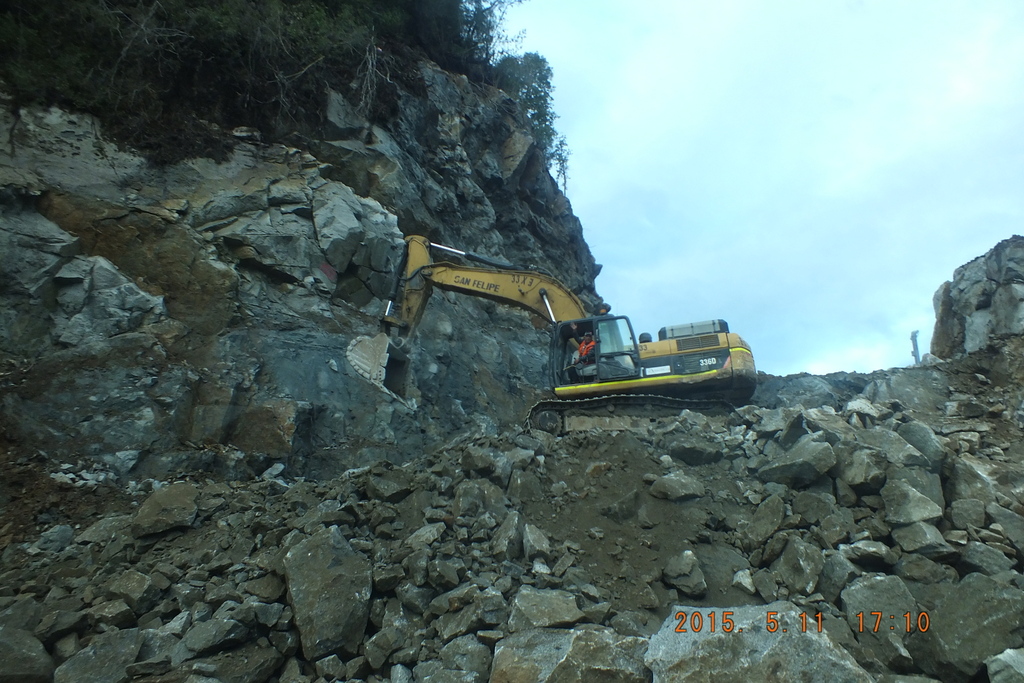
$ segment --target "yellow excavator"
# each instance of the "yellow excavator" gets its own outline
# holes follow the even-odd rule
[[[358,337],[350,344],[346,354],[351,366],[362,376],[396,398],[404,398],[409,388],[408,357],[405,348],[426,308],[433,287],[485,298],[531,311],[553,325],[547,374],[555,398],[535,404],[527,420],[536,427],[557,432],[565,428],[564,415],[601,406],[630,404],[646,406],[656,405],[678,410],[693,401],[715,400],[744,405],[756,389],[756,370],[749,345],[722,320],[663,327],[656,342],[646,333],[637,340],[628,317],[612,315],[608,306],[601,304],[590,314],[580,299],[561,282],[546,274],[430,242],[425,236],[407,236],[404,262],[383,319],[384,331],[374,337]],[[431,248],[481,265],[472,266],[431,259]],[[593,352],[580,357],[580,344],[593,339]]]

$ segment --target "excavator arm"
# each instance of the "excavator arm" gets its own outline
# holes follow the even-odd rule
[[[390,327],[397,327],[402,338],[410,336],[421,318],[433,287],[488,299],[528,310],[553,323],[586,317],[587,313],[580,299],[555,278],[539,272],[517,269],[513,266],[431,243],[422,236],[406,237],[407,249],[403,276],[397,286],[398,302],[390,304],[384,322]],[[492,268],[478,268],[446,262],[431,262],[429,250],[431,246],[456,253],[465,258],[490,264]]]
[[[346,354],[350,364],[359,374],[383,390],[399,398],[404,397],[408,376],[404,342],[411,337],[423,314],[434,287],[488,299],[530,311],[552,323],[585,318],[588,314],[581,300],[563,284],[551,276],[536,271],[520,269],[513,265],[432,243],[425,236],[406,236],[406,252],[402,268],[383,319],[386,331],[374,337],[358,337],[351,342]],[[486,264],[487,268],[468,266],[447,262],[432,262],[430,248],[455,254],[466,260]]]

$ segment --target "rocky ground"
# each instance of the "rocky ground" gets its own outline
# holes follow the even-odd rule
[[[321,481],[294,479],[278,467],[248,481],[218,481],[199,474],[171,481],[136,481],[87,463],[66,463],[6,446],[2,495],[5,509],[0,570],[0,681],[484,681],[896,680],[1021,681],[1024,619],[1024,453],[1016,387],[998,374],[1019,339],[959,361],[866,376],[765,378],[754,404],[726,414],[684,413],[623,430],[586,430],[559,435],[523,430],[498,436],[467,436],[402,467],[382,463]]]

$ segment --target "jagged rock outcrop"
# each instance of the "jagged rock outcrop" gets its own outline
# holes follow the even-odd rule
[[[9,438],[44,450],[76,445],[66,457],[107,461],[114,476],[208,469],[235,476],[257,473],[278,461],[295,474],[329,474],[358,463],[407,459],[463,430],[495,432],[518,422],[543,386],[547,343],[541,321],[483,300],[436,295],[410,355],[415,376],[405,402],[379,393],[348,368],[343,353],[352,337],[374,333],[400,267],[403,235],[416,234],[532,268],[547,269],[591,302],[596,268],[570,206],[554,184],[515,104],[497,89],[480,87],[425,62],[420,66],[421,93],[399,91],[397,113],[389,122],[371,125],[338,93],[330,93],[321,139],[299,141],[305,148],[244,142],[224,164],[198,159],[165,168],[150,168],[139,158],[104,141],[91,117],[0,104],[0,127],[11,132],[0,158],[0,352],[6,364],[1,399]]]
[[[994,337],[1024,334],[1024,237],[1014,236],[999,243],[987,253],[956,269],[952,280],[943,284],[934,296],[936,323],[931,344],[931,353],[941,358],[951,358],[985,348]]]

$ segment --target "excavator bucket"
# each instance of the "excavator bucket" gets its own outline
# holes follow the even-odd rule
[[[408,392],[408,357],[402,350],[394,346],[385,332],[372,337],[363,336],[353,339],[346,351],[346,357],[351,367],[360,375],[383,391],[403,400]]]
[[[372,383],[382,387],[385,375],[386,364],[389,356],[388,351],[389,340],[386,334],[382,333],[373,337],[361,336],[352,340],[346,351],[346,355],[350,364],[357,373]]]

